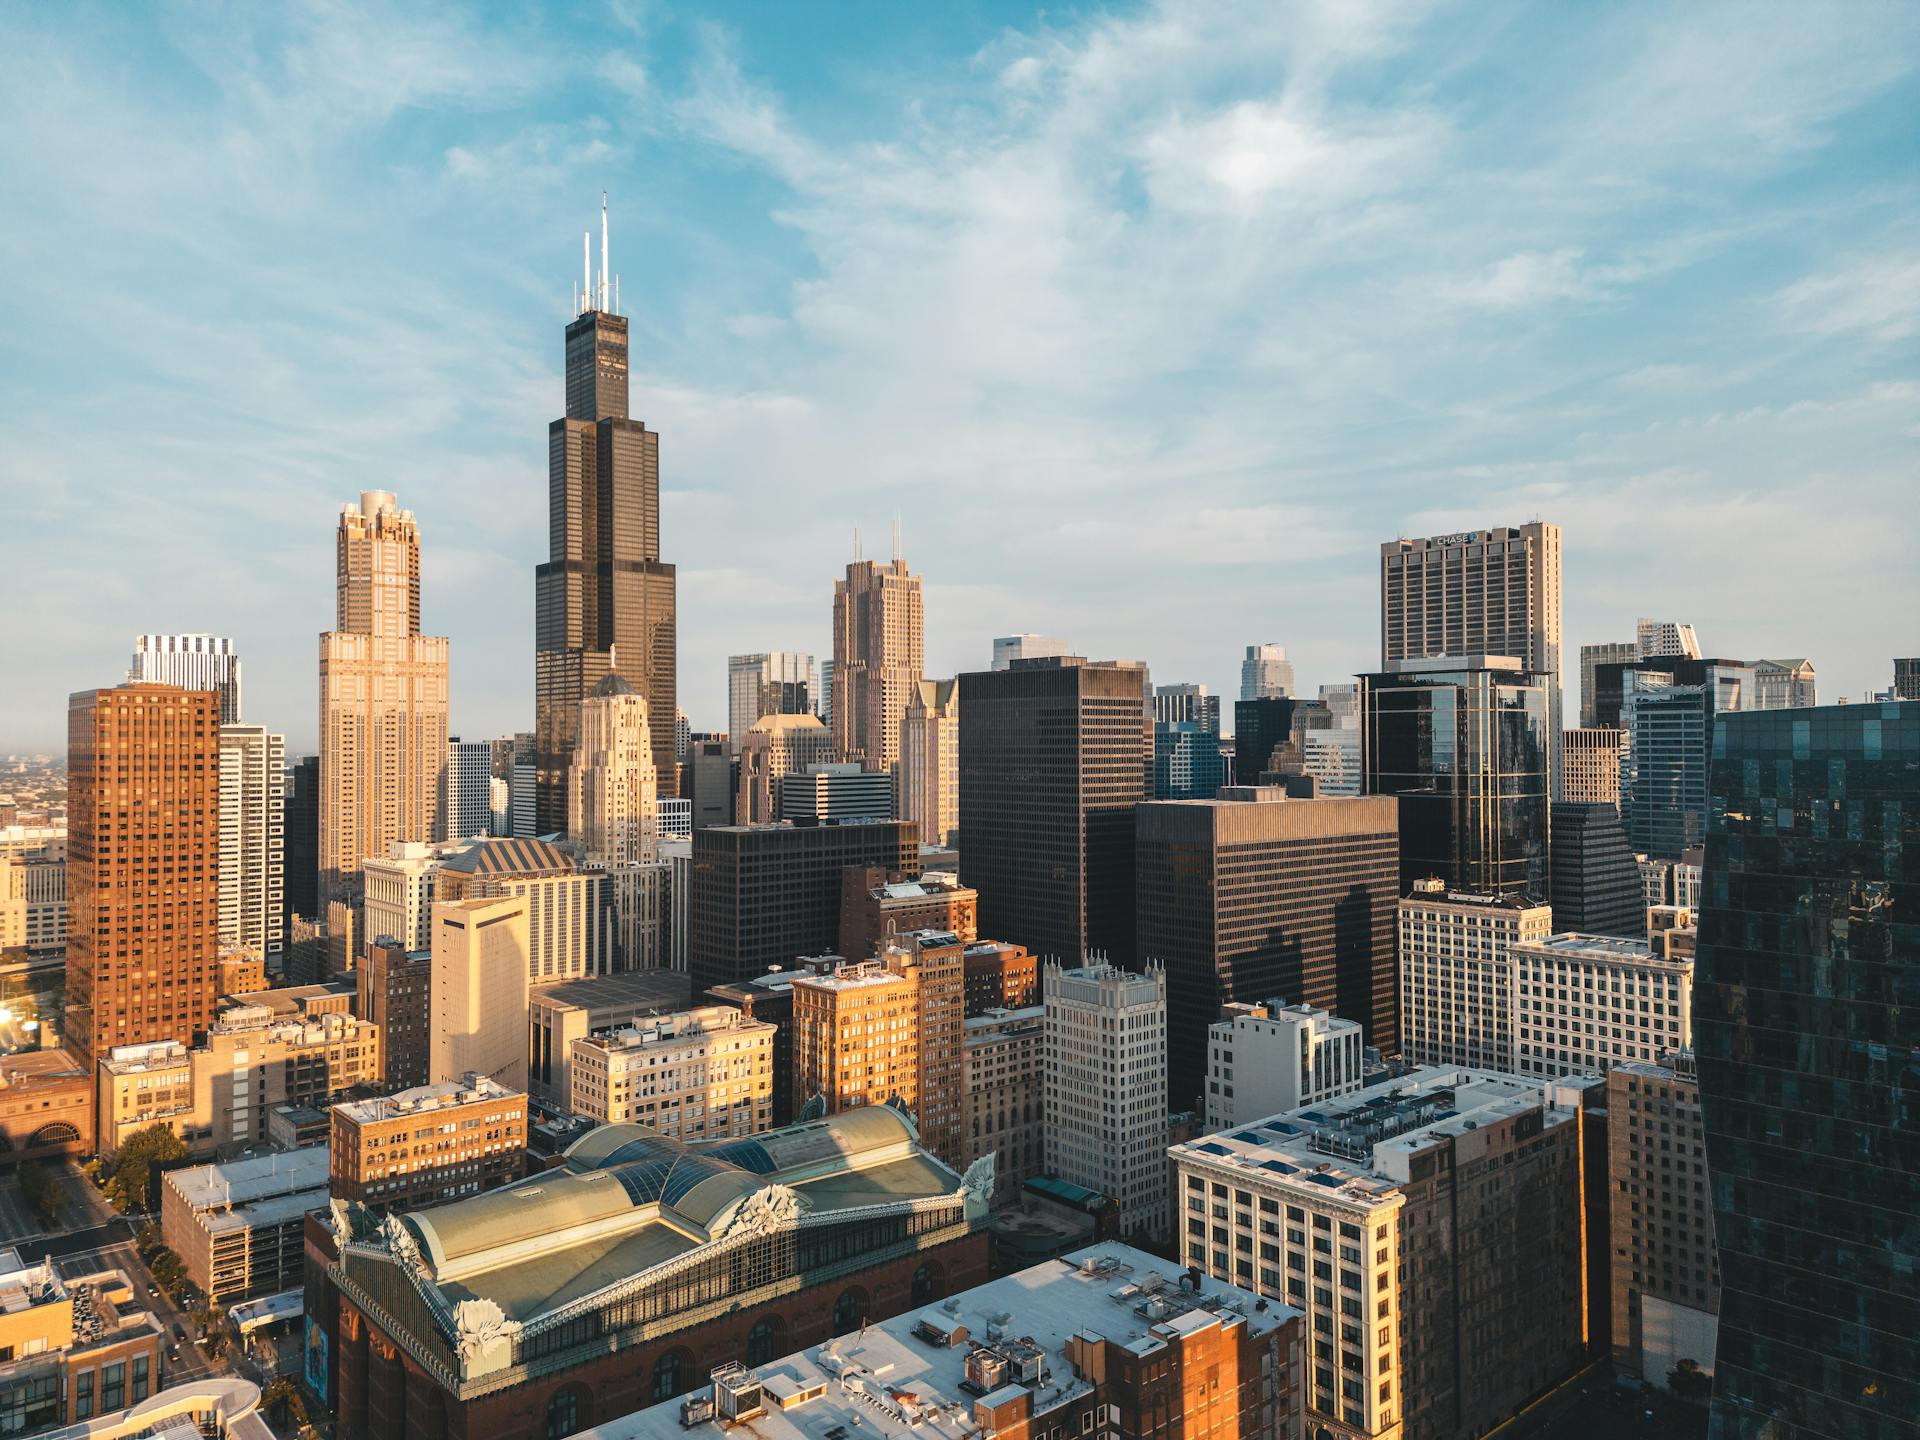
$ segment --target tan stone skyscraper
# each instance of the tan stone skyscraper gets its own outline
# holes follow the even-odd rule
[[[171,1039],[187,1043],[212,1020],[217,991],[220,824],[220,698],[215,691],[131,683],[118,688],[78,692],[70,698],[69,726],[67,877],[70,917],[67,950],[67,1040],[89,1074],[112,1047]]]
[[[657,780],[646,699],[617,673],[601,680],[581,706],[579,735],[568,780],[568,835],[584,845],[590,862],[611,867],[652,863],[657,853]]]
[[[781,781],[785,775],[802,772],[810,765],[833,760],[832,737],[823,723],[814,715],[772,714],[758,718],[740,740],[740,772],[736,798],[735,823],[745,824],[770,822],[779,818]]]
[[[358,506],[342,507],[337,539],[337,628],[320,636],[320,712],[319,861],[322,901],[347,901],[356,895],[361,859],[387,855],[395,843],[433,838],[447,757],[448,640],[420,634],[419,528],[411,512],[399,509],[392,493],[363,492]]]
[[[959,720],[959,682],[956,678],[936,681],[923,680],[913,688],[902,722],[900,762],[896,774],[896,816],[918,823],[922,843],[936,845],[953,844],[959,829],[958,782]]]
[[[857,559],[848,565],[845,579],[835,581],[833,612],[833,737],[837,756],[873,771],[890,772],[900,757],[900,727],[908,703],[921,679],[925,661],[922,580],[909,572],[896,547],[895,557],[887,563]]]

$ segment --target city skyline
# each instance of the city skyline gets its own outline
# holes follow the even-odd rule
[[[43,342],[0,363],[13,398],[0,481],[29,544],[0,586],[11,613],[0,748],[58,748],[66,694],[116,682],[137,631],[228,635],[248,662],[248,719],[314,749],[311,642],[326,627],[327,521],[347,494],[397,488],[424,527],[422,629],[452,640],[452,720],[468,736],[530,728],[531,570],[546,548],[541,428],[553,415],[575,236],[610,189],[616,271],[636,338],[632,413],[660,432],[663,548],[681,567],[680,701],[698,730],[724,725],[726,656],[778,648],[830,654],[831,581],[894,515],[927,594],[927,675],[987,669],[993,635],[1040,630],[1230,696],[1247,643],[1285,643],[1304,695],[1374,666],[1376,546],[1393,538],[1547,519],[1566,535],[1566,656],[1650,613],[1688,619],[1717,656],[1811,655],[1825,700],[1885,687],[1919,594],[1906,492],[1920,389],[1903,346],[1920,328],[1914,177],[1895,158],[1917,95],[1900,12],[1612,12],[1587,18],[1295,9],[1278,16],[1172,5],[1052,23],[996,8],[847,20],[618,24],[586,61],[552,33],[476,29],[449,14],[375,18],[346,9],[236,22],[21,11],[0,22],[0,159],[19,182],[14,274],[85,276],[87,301],[120,317],[103,332],[71,325],[71,285],[14,285],[0,299],[9,328]],[[1705,552],[1698,566],[1646,564],[1662,534]],[[1131,272],[1164,276],[1128,307],[1103,303]],[[101,48],[136,57],[114,82],[86,63]],[[1800,546],[1792,585],[1768,562],[1786,533]],[[1881,604],[1850,608],[1858,574],[1882,577]]]

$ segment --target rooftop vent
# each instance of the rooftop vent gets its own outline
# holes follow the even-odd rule
[[[760,1415],[762,1411],[762,1387],[757,1377],[743,1365],[733,1362],[711,1371],[713,1404],[719,1419],[728,1426]]]

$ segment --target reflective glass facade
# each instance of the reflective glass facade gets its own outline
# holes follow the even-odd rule
[[[1385,673],[1361,676],[1363,786],[1365,793],[1399,797],[1402,895],[1418,880],[1439,876],[1447,889],[1482,894],[1526,894],[1545,899],[1549,886],[1549,693],[1543,680],[1530,672],[1466,659],[1398,662]]]
[[[1734,714],[1716,726],[1694,1000],[1694,1027],[1723,1289],[1711,1432],[1715,1440],[1911,1440],[1920,1435],[1920,871],[1920,703],[1892,703]]]

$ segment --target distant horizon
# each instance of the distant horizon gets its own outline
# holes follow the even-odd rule
[[[1376,665],[1381,541],[1548,518],[1565,535],[1563,689],[1577,703],[1579,646],[1630,637],[1638,615],[1692,622],[1709,655],[1811,658],[1823,704],[1888,688],[1895,656],[1919,653],[1920,177],[1911,163],[1920,10],[1625,6],[1581,11],[1184,2],[1059,12],[974,0],[939,9],[706,9],[693,18],[592,7],[551,17],[339,6],[215,14],[19,7],[0,18],[0,159],[10,177],[0,474],[14,545],[0,578],[0,729],[27,751],[63,750],[67,695],[122,679],[136,634],[202,631],[232,637],[247,670],[244,718],[316,747],[318,635],[332,622],[334,517],[363,490],[391,490],[422,524],[423,629],[451,638],[452,732],[486,738],[533,728],[533,567],[546,555],[546,425],[562,412],[562,329],[606,189],[613,268],[633,331],[632,414],[660,433],[663,558],[679,568],[679,704],[697,731],[726,729],[726,656],[785,648],[827,659],[831,594],[859,526],[876,538],[898,517],[906,562],[925,579],[928,676],[987,668],[996,634],[1056,634],[1088,657],[1144,659],[1157,683],[1200,682],[1231,702],[1246,644],[1284,643],[1305,695]]]

